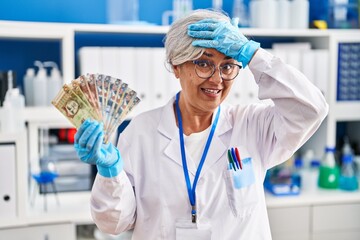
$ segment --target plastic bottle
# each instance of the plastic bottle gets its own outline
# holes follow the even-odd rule
[[[47,85],[47,99],[46,101],[47,105],[51,105],[51,102],[55,97],[59,91],[62,85],[63,80],[59,68],[58,70],[58,65],[54,62],[48,61],[50,62],[44,62],[44,67],[52,67],[50,74],[50,77],[48,78]]]
[[[35,61],[34,64],[36,66],[39,68],[38,72],[34,79],[33,89],[34,91],[34,106],[46,106],[47,104],[47,77],[46,70],[43,65],[43,63],[39,61]]]
[[[138,21],[139,21],[139,0],[107,0],[106,6],[107,8],[107,23],[112,24],[133,24]]]
[[[239,18],[239,27],[248,27],[250,26],[249,17],[249,10],[244,2],[244,0],[235,0],[233,6],[233,17],[235,17]]]
[[[292,172],[292,183],[299,187],[301,189],[303,186],[303,162],[301,158],[295,158],[294,163],[293,169]]]
[[[353,161],[354,156],[348,139],[346,136],[345,140],[344,145],[342,149],[342,163],[339,182],[339,188],[343,190],[352,191],[358,189],[358,181],[355,173],[354,164],[354,159]]]
[[[290,19],[291,21],[290,14],[290,10],[291,10],[290,6],[290,1],[288,0],[279,0],[277,1],[278,7],[278,12],[279,10],[278,18],[277,27],[283,29],[288,29],[290,26]]]
[[[316,159],[315,158],[315,154],[313,150],[309,149],[304,153],[302,157],[303,163],[303,169],[301,174],[302,178],[302,190],[308,192],[312,192],[317,189],[317,185],[319,173],[320,160]]]
[[[306,177],[305,175],[307,183],[305,189],[306,187],[306,191],[311,192],[315,191],[317,189],[317,185],[319,174],[320,160],[314,159],[310,162],[310,165],[306,172],[307,172]],[[305,183],[304,184],[305,186]]]
[[[13,76],[12,71],[8,71],[8,89],[5,96],[4,106],[2,110],[1,132],[6,133],[14,133],[25,130],[24,110],[25,106],[25,98],[20,92],[18,88],[13,88]]]
[[[25,96],[26,106],[33,106],[34,104],[34,92],[33,85],[35,74],[35,69],[31,68],[28,68],[25,75],[23,80],[24,82],[24,92]]]
[[[339,178],[339,169],[336,164],[335,155],[335,148],[333,147],[326,147],[325,149],[325,153],[321,162],[321,165],[319,171],[318,186],[321,188],[330,189],[334,189],[338,188]]]
[[[212,0],[212,8],[215,10],[220,11],[222,10],[223,0]]]
[[[252,0],[254,1],[250,1],[250,9],[251,27],[260,28],[277,28],[278,18],[278,6],[276,1],[274,0]]]
[[[184,16],[185,15],[186,15],[191,11],[193,7],[192,0],[173,0],[173,20],[175,20]]]
[[[354,28],[358,28],[359,26],[358,11],[358,4],[357,0],[329,0],[328,11],[328,22],[329,28],[338,28],[343,29]]]
[[[290,26],[291,28],[302,29],[307,29],[309,26],[309,1],[307,0],[292,0],[290,6],[291,4],[291,22]]]

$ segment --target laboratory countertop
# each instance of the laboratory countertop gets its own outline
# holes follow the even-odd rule
[[[266,203],[268,208],[294,207],[295,206],[304,206],[325,205],[355,203],[360,203],[360,190],[354,191],[347,191],[336,189],[314,189],[312,190],[307,190],[301,191],[299,195],[287,196],[276,196],[266,191],[265,193]]]

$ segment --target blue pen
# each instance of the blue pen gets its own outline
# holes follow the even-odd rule
[[[234,161],[236,165],[237,169],[239,169],[239,164],[237,160],[237,157],[236,157],[234,148],[231,148],[231,154]]]

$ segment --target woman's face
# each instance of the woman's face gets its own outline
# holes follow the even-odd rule
[[[195,64],[191,61],[173,67],[175,76],[180,79],[180,83],[182,89],[180,101],[186,101],[184,103],[197,111],[204,112],[212,112],[221,104],[228,94],[230,90],[234,80],[228,81],[224,81],[220,76],[219,67],[227,63],[238,63],[233,59],[228,57],[214,49],[206,49],[203,55],[198,60],[206,60],[212,63],[216,66],[216,71],[209,79],[199,78],[195,71]]]

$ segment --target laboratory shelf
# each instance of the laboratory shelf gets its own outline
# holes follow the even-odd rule
[[[24,113],[24,115],[25,121],[31,124],[36,124],[34,123],[52,126],[53,125],[64,125],[64,127],[70,126],[70,124],[68,120],[53,106],[47,106],[45,107],[26,107]]]
[[[335,115],[334,117],[338,120],[336,121],[358,121],[360,118],[360,105],[359,101],[352,101],[342,102],[338,101],[332,106],[331,113]]]

